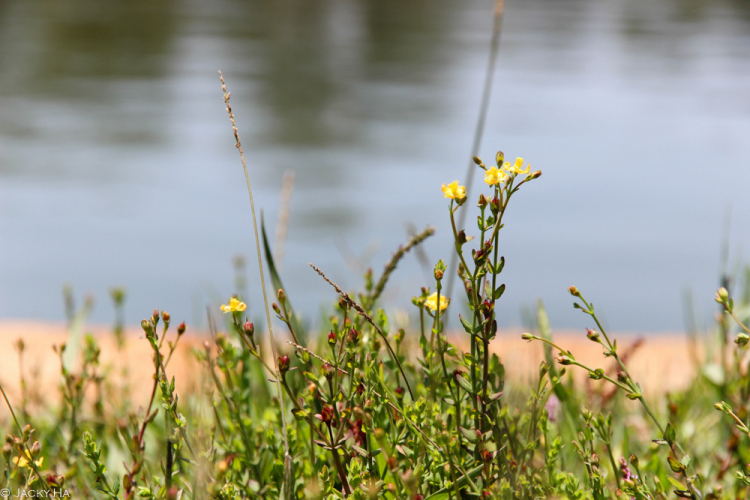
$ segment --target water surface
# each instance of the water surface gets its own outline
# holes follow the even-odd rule
[[[254,242],[244,179],[221,96],[217,69],[226,73],[257,199],[274,234],[284,171],[296,174],[282,270],[290,296],[309,317],[318,318],[320,305],[335,300],[331,289],[306,265],[313,261],[346,289],[359,288],[361,272],[371,265],[378,273],[394,249],[408,238],[409,227],[436,226],[437,234],[423,247],[430,263],[450,256],[450,228],[439,185],[465,176],[488,51],[492,2],[449,0],[394,1],[150,2],[105,3],[10,0],[0,3],[0,317],[63,319],[62,285],[72,283],[79,299],[88,292],[98,298],[92,319],[105,322],[113,319],[107,291],[114,284],[128,288],[127,319],[133,323],[157,307],[169,310],[175,319],[202,325],[206,303],[217,302],[234,292],[232,257],[241,253],[254,262]],[[520,193],[510,207],[502,244],[507,263],[500,324],[520,325],[520,310],[543,298],[555,326],[584,328],[587,318],[574,311],[567,288],[574,283],[595,303],[613,329],[645,331],[674,330],[683,327],[682,290],[693,288],[701,317],[711,318],[725,215],[731,210],[731,261],[739,261],[750,226],[750,1],[509,0],[481,157],[490,160],[500,148],[510,157],[523,156],[545,175]],[[412,254],[400,265],[384,298],[387,307],[406,306],[422,285],[430,285],[429,273]],[[248,266],[249,301],[253,315],[261,316],[258,272]],[[471,196],[483,189],[478,175]]]

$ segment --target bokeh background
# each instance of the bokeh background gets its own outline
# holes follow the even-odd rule
[[[282,272],[291,300],[313,321],[335,294],[306,264],[313,261],[346,289],[360,288],[362,270],[371,265],[377,273],[411,229],[434,224],[438,233],[423,246],[430,264],[451,254],[451,237],[441,183],[464,178],[482,89],[492,25],[492,0],[326,0],[131,2],[0,0],[0,318],[64,319],[61,288],[69,282],[77,297],[96,296],[92,320],[107,323],[114,317],[107,290],[115,285],[127,288],[126,319],[133,324],[157,307],[198,326],[205,324],[205,308],[234,292],[233,257],[247,256],[250,316],[262,316],[249,206],[241,166],[224,108],[217,70],[225,73],[254,183],[256,206],[263,209],[271,235],[275,234],[282,178],[287,169],[296,173]],[[716,309],[712,300],[722,266],[722,238],[729,235],[729,269],[737,269],[750,228],[750,4],[740,0],[508,0],[493,92],[480,155],[489,162],[500,148],[510,157],[522,156],[545,175],[520,193],[510,207],[502,239],[507,289],[500,308],[501,326],[521,326],[522,312],[543,298],[555,327],[584,328],[588,320],[574,309],[566,288],[575,283],[616,330],[659,332],[684,328],[684,290],[693,289],[697,315],[708,320]],[[410,254],[392,279],[385,306],[405,308],[422,285],[431,285],[430,273]],[[483,187],[477,174],[472,197]]]

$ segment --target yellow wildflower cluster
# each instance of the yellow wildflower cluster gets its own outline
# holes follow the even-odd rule
[[[466,197],[466,190],[464,186],[460,186],[457,180],[447,185],[445,184],[442,185],[442,190],[444,197],[452,199],[461,200]]]
[[[530,165],[527,165],[526,169],[522,169],[524,161],[523,158],[518,157],[512,166],[509,162],[503,163],[502,168],[492,167],[486,171],[484,181],[490,186],[494,186],[500,184],[502,184],[508,180],[509,174],[513,174],[517,175],[522,174],[528,174],[530,170]]]
[[[13,458],[12,462],[19,467],[29,467],[29,465],[32,460],[32,457],[27,449],[24,454]],[[41,467],[45,458],[42,457],[34,461],[34,463],[37,467]]]
[[[232,312],[238,312],[245,311],[246,307],[246,303],[242,302],[235,297],[231,297],[229,303],[229,305],[225,304],[221,306],[221,311],[225,313]]]
[[[424,304],[426,308],[434,312],[438,309],[437,301],[438,295],[436,291],[429,296],[425,300]],[[445,310],[448,306],[450,302],[450,298],[440,295],[440,311]]]

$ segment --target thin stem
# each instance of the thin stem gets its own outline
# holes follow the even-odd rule
[[[224,99],[234,134],[236,146],[239,151],[246,180],[251,207],[258,262],[260,273],[263,296],[272,350],[276,381],[277,386],[282,424],[282,430],[284,441],[285,455],[291,457],[287,432],[286,416],[283,403],[283,392],[278,364],[278,355],[273,333],[273,328],[267,296],[261,253],[257,222],[251,185],[246,162],[244,154],[230,103],[230,93],[227,92],[226,85],[221,71],[219,71],[220,78],[224,95]]]

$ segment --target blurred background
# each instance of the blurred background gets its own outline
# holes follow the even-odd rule
[[[465,178],[489,48],[493,2],[489,0],[327,0],[131,2],[1,0],[0,5],[0,318],[64,319],[62,288],[68,282],[79,300],[88,293],[96,298],[93,321],[112,322],[111,286],[127,288],[126,321],[136,323],[156,308],[168,310],[174,320],[205,326],[205,305],[219,303],[235,291],[233,259],[245,255],[250,317],[263,317],[249,206],[241,165],[223,103],[217,69],[225,73],[250,169],[256,200],[274,240],[284,171],[296,173],[281,273],[293,303],[312,321],[319,321],[322,307],[336,300],[333,291],[306,264],[312,261],[345,289],[360,289],[362,272],[371,265],[377,276],[395,248],[408,239],[410,228],[437,227],[423,248],[430,266],[452,252],[447,203],[439,192],[442,183]],[[681,330],[685,324],[684,293],[692,289],[698,317],[708,321],[716,310],[713,297],[722,267],[722,239],[729,234],[729,269],[736,272],[750,228],[750,2],[742,0],[508,0],[494,86],[480,155],[489,164],[499,148],[511,159],[520,156],[545,173],[512,200],[502,238],[507,289],[499,313],[501,326],[521,326],[523,311],[544,300],[553,326],[583,329],[590,321],[573,307],[567,288],[575,284],[615,330],[650,332]],[[422,285],[432,285],[431,272],[411,253],[400,265],[384,297],[386,307],[407,309]],[[483,189],[480,175],[475,176],[472,199]]]

